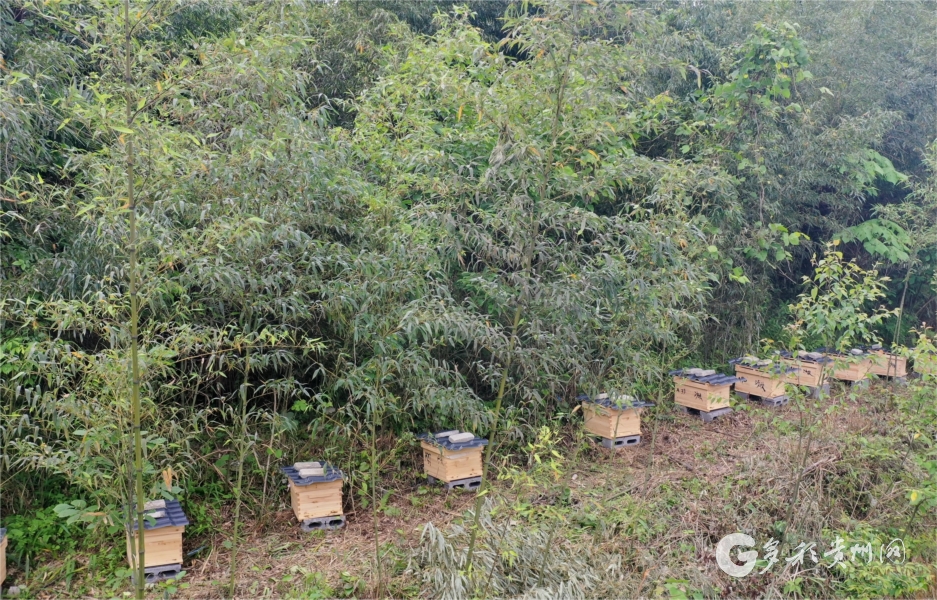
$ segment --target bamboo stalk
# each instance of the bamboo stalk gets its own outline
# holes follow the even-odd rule
[[[136,600],[143,600],[145,591],[145,554],[143,469],[141,422],[140,379],[138,349],[138,327],[139,319],[137,289],[137,251],[136,206],[134,183],[134,138],[130,134],[127,139],[127,151],[126,170],[129,216],[129,291],[131,307],[131,396],[133,425],[134,471],[137,521],[137,555],[135,593]],[[126,127],[131,128],[133,120],[132,73],[132,30],[130,22],[130,0],[124,0],[125,53],[124,78],[125,87]]]
[[[238,441],[238,466],[236,483],[234,491],[235,499],[235,506],[233,524],[233,534],[231,551],[230,566],[229,594],[231,598],[235,598],[237,575],[237,557],[239,542],[240,511],[242,503],[243,465],[245,452],[244,445],[247,432],[247,393],[249,380],[250,360],[250,346],[247,346],[245,357],[244,382],[240,391],[240,433]]]

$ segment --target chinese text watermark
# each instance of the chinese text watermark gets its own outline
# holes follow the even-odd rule
[[[877,552],[872,542],[855,543],[848,547],[842,537],[836,537],[829,549],[821,554],[816,542],[802,542],[791,550],[789,555],[783,558],[785,564],[793,568],[821,565],[831,569],[847,561],[871,563],[876,557],[880,562],[903,563],[907,557],[903,540],[895,538],[887,544],[878,544]],[[733,577],[739,578],[747,576],[754,570],[759,558],[755,539],[743,533],[733,533],[722,538],[717,544],[715,554],[717,563],[721,570]],[[758,571],[759,575],[764,574],[782,560],[779,554],[780,541],[772,538],[760,547],[764,552],[763,559],[766,563],[763,569]],[[736,555],[741,564],[732,559],[731,553],[736,548],[743,549]]]

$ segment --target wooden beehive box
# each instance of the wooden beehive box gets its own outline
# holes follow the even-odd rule
[[[739,378],[700,369],[685,369],[670,372],[674,375],[675,393],[674,402],[680,405],[706,412],[710,412],[719,409],[729,407],[731,390],[732,385],[737,382]]]
[[[931,354],[923,353],[916,357],[914,367],[914,371],[922,375],[931,375],[937,377],[937,354]]]
[[[151,567],[167,565],[181,564],[183,560],[183,551],[182,540],[185,527],[188,521],[178,501],[169,500],[147,503],[147,514],[153,518],[147,518],[144,524],[144,567]],[[137,522],[132,525],[133,533],[127,535],[127,548],[128,562],[132,567],[136,566],[138,556],[137,531]]]
[[[6,550],[8,543],[5,529],[0,528],[0,585],[2,585],[5,580],[6,574]]]
[[[774,398],[787,395],[785,377],[789,371],[789,367],[769,360],[750,359],[746,357],[731,361],[734,365],[736,376],[741,379],[735,385],[735,390],[742,393],[767,398]]]
[[[784,381],[790,384],[817,388],[826,384],[830,373],[832,361],[820,353],[799,352],[796,356],[788,353],[781,353],[780,363],[797,370],[785,372]]]
[[[452,434],[458,434],[457,430],[433,434],[427,434],[420,436],[423,453],[425,474],[447,483],[464,479],[481,476],[483,472],[482,465],[482,455],[483,447],[489,443],[486,439],[477,438],[464,442],[453,442],[448,438]]]
[[[876,375],[890,377],[907,377],[908,373],[907,368],[907,358],[902,356],[887,352],[882,349],[874,349],[870,357],[872,361],[871,373]]]
[[[873,365],[873,360],[868,354],[840,354],[828,355],[833,361],[831,366],[832,378],[844,381],[856,382],[866,379],[871,372]]]
[[[587,431],[602,438],[611,439],[633,436],[641,434],[641,423],[640,416],[642,409],[653,405],[628,397],[610,399],[608,394],[599,394],[593,400],[583,399],[582,406],[584,421],[584,426]]]
[[[343,496],[342,492],[344,481],[343,473],[338,469],[327,464],[313,463],[296,463],[291,466],[281,468],[281,472],[287,475],[292,510],[299,521],[343,515]]]

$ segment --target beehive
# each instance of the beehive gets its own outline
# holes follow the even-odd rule
[[[787,395],[785,377],[793,368],[786,365],[775,363],[770,360],[761,360],[749,357],[743,357],[729,362],[734,365],[736,375],[741,379],[735,384],[735,390],[742,393],[767,398],[774,398]]]
[[[832,378],[844,381],[855,382],[863,380],[867,378],[871,372],[873,365],[873,360],[869,355],[859,349],[850,351],[848,354],[834,353],[827,353],[827,356],[833,360],[833,364],[831,366]]]
[[[585,430],[593,434],[608,439],[614,439],[642,434],[640,416],[643,408],[653,406],[653,404],[642,402],[628,396],[621,396],[611,400],[607,394],[599,394],[593,399],[584,398],[582,404]]]
[[[487,440],[473,436],[471,440],[453,441],[449,438],[456,435],[456,440],[460,440],[458,431],[448,431],[435,434],[420,435],[424,461],[424,471],[427,475],[447,483],[464,479],[481,476],[483,472],[482,465],[482,451],[484,446],[488,444]]]
[[[923,353],[915,358],[914,371],[922,375],[929,375],[937,377],[937,354]]]
[[[879,376],[903,378],[908,376],[907,367],[907,358],[899,355],[888,352],[881,348],[873,348],[870,357],[872,361],[871,373]]]
[[[288,477],[291,506],[298,521],[343,515],[343,496],[342,492],[344,477],[340,470],[327,464],[313,463],[297,463],[280,469]]]
[[[786,383],[816,388],[821,387],[826,383],[830,373],[832,360],[826,357],[822,353],[814,352],[809,353],[801,351],[796,356],[786,352],[780,353],[780,362],[796,370],[786,372],[783,378]]]
[[[0,586],[4,582],[6,575],[6,550],[8,542],[6,535],[6,530],[0,527]]]
[[[693,369],[684,369],[669,372],[674,376],[675,392],[674,402],[679,405],[707,412],[729,407],[731,388],[734,383],[741,380],[737,377],[724,375],[711,370]]]
[[[179,502],[171,500],[146,503],[146,511],[147,517],[144,523],[144,567],[150,567],[178,564],[183,562],[182,540],[185,527],[188,521]],[[137,524],[134,520],[132,528],[134,533],[127,535],[127,547],[128,561],[132,567],[137,566],[138,551],[137,534],[136,536]]]

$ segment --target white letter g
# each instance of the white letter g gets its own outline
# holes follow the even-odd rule
[[[739,578],[747,576],[754,568],[758,557],[757,551],[753,550],[738,553],[739,559],[745,561],[744,565],[739,565],[734,562],[730,555],[731,550],[737,546],[755,547],[755,539],[743,533],[733,533],[722,538],[717,544],[715,554],[718,566],[727,574],[733,577]]]

